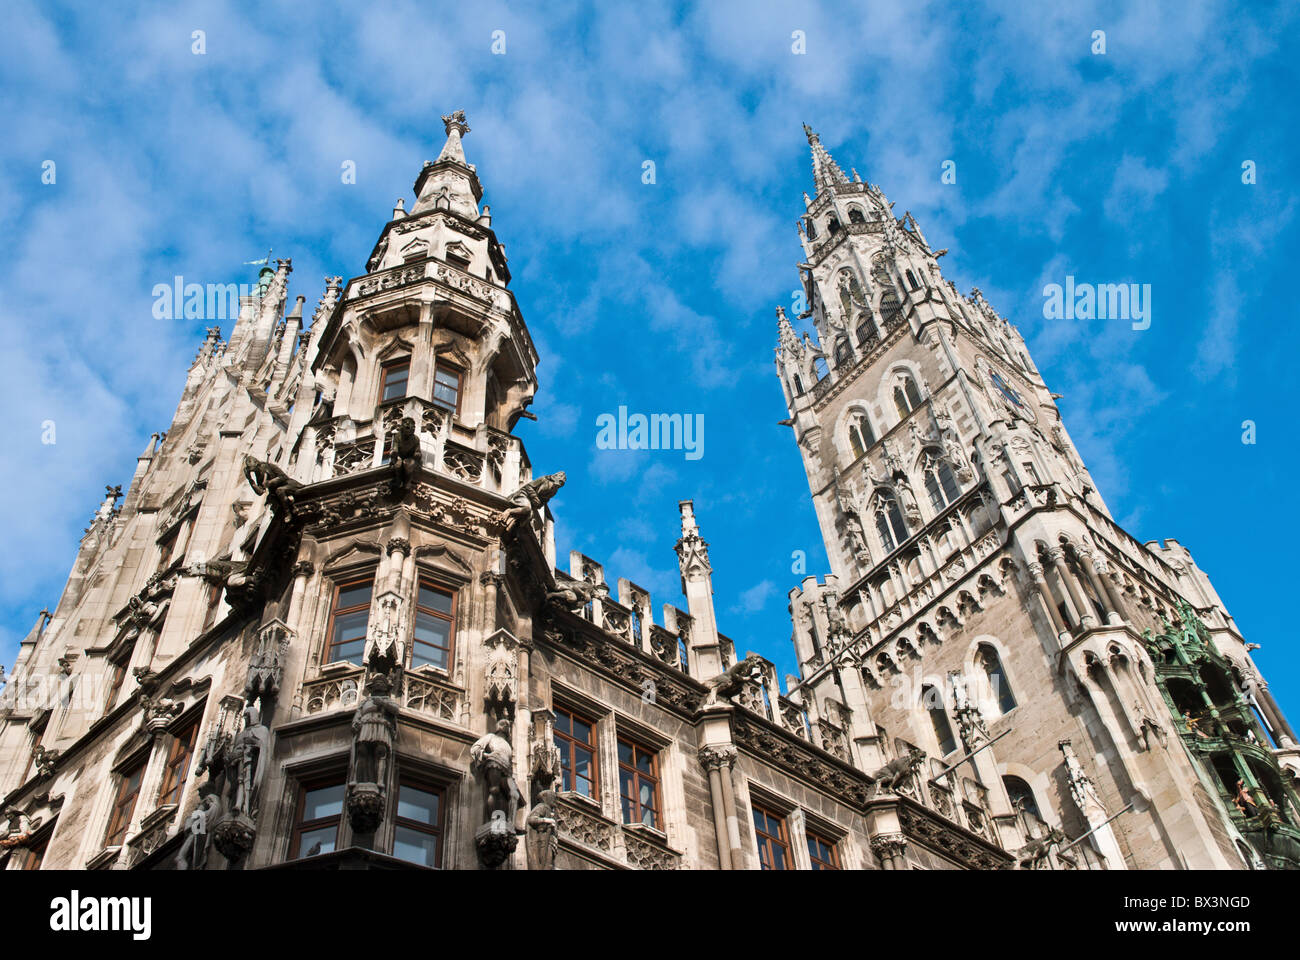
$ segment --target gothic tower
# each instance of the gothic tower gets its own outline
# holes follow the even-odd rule
[[[941,273],[939,258],[910,213],[898,218],[880,188],[843,171],[808,127],[815,189],[798,224],[805,260],[798,266],[811,334],[802,334],[779,307],[776,364],[832,570],[822,583],[811,577],[789,594],[802,698],[837,698],[852,710],[854,746],[867,770],[915,745],[946,778],[956,762],[983,792],[1002,835],[1058,828],[1110,868],[1297,866],[1296,742],[1210,579],[1177,541],[1140,543],[1113,521],[1019,332],[975,290],[963,297]]]

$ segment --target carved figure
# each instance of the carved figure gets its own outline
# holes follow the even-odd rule
[[[924,762],[924,753],[916,747],[909,747],[907,755],[896,758],[874,772],[870,775],[876,786],[877,792],[887,791],[896,793],[903,787],[908,785],[916,770]]]
[[[263,723],[255,706],[245,707],[245,726],[234,738],[229,749],[226,769],[235,773],[234,781],[229,785],[232,795],[230,809],[233,814],[256,820],[258,794],[269,759],[269,730]]]
[[[220,802],[215,793],[208,793],[202,799],[199,806],[187,817],[184,829],[185,839],[175,858],[175,869],[180,870],[201,870],[206,868],[209,835],[209,830],[218,813]]]
[[[422,461],[422,453],[414,419],[410,417],[404,417],[399,423],[393,443],[390,460],[391,484],[394,491],[400,491],[408,487],[418,476]]]
[[[528,835],[527,842],[528,860],[531,869],[550,870],[555,869],[555,857],[558,849],[557,818],[555,809],[556,795],[554,790],[546,789],[538,793],[537,802],[530,811],[526,820]]]
[[[1059,845],[1069,838],[1059,829],[1052,826],[1044,836],[1033,838],[1015,853],[1019,869],[1036,869],[1048,856],[1053,845]]]
[[[369,681],[366,698],[357,706],[352,724],[353,738],[351,782],[356,783],[384,784],[395,738],[395,718],[399,709],[397,702],[388,696],[391,688],[388,677],[382,674],[374,674]]]
[[[547,592],[546,597],[547,602],[557,605],[570,612],[579,613],[592,599],[608,597],[608,586],[604,584],[595,584],[585,581],[569,581],[571,582],[557,583],[556,589]]]
[[[274,510],[287,515],[292,513],[294,497],[301,484],[291,479],[281,468],[267,461],[260,461],[249,455],[245,455],[243,462],[245,476],[255,494],[261,495],[265,493]]]
[[[708,690],[703,706],[708,706],[718,703],[720,699],[729,698],[742,691],[746,682],[750,680],[755,672],[761,670],[763,659],[754,654],[750,654],[742,660],[734,664],[722,673],[704,682]]]
[[[535,513],[540,511],[565,483],[567,478],[565,472],[561,471],[556,473],[537,478],[524,485],[509,500],[514,505],[504,512],[505,526],[506,531],[510,531],[522,520],[529,520]]]
[[[513,829],[521,796],[513,776],[513,749],[509,740],[510,728],[509,721],[503,719],[498,721],[493,730],[480,737],[470,748],[471,767],[475,774],[483,778],[485,790],[485,820],[491,821],[501,814],[508,828]]]

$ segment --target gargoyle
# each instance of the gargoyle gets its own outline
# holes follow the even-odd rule
[[[292,514],[294,495],[301,486],[299,482],[293,480],[279,467],[267,461],[260,461],[246,454],[243,461],[245,475],[254,493],[259,495],[266,494],[275,511],[287,515]]]
[[[606,584],[595,584],[585,581],[557,583],[556,589],[547,592],[546,601],[573,613],[578,613],[593,599],[607,597],[609,590]]]
[[[566,474],[561,471],[553,474],[534,479],[520,488],[510,499],[513,506],[504,511],[505,530],[510,531],[522,520],[529,520],[536,512],[541,510],[546,504],[566,482]]]
[[[704,682],[708,691],[702,706],[713,705],[742,691],[746,682],[750,680],[755,672],[761,669],[762,658],[754,654],[750,654],[721,673]]]
[[[1053,827],[1043,836],[1031,839],[1029,843],[1017,850],[1015,854],[1019,869],[1036,869],[1041,862],[1046,859],[1052,846],[1065,842],[1068,838],[1059,828]]]
[[[896,758],[874,772],[870,775],[875,784],[877,792],[886,791],[895,793],[899,792],[899,788],[908,784],[916,769],[920,767],[924,760],[925,754],[916,747],[909,747],[907,755]]]
[[[404,417],[398,425],[390,456],[391,484],[393,491],[397,493],[407,488],[418,476],[422,460],[420,442],[416,432],[414,418]]]

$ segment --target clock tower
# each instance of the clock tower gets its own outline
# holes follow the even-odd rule
[[[822,581],[810,576],[789,594],[799,668],[798,695],[818,708],[831,698],[851,712],[856,760],[869,770],[915,746],[928,754],[938,789],[951,789],[954,803],[983,795],[1007,847],[1057,827],[1106,868],[1296,866],[1232,801],[1238,778],[1296,834],[1296,741],[1221,600],[1186,548],[1175,541],[1140,543],[1113,520],[1020,333],[975,290],[963,297],[939,269],[946,250],[932,248],[910,212],[898,217],[880,188],[842,170],[808,127],[815,195],[806,195],[798,229],[803,249],[797,317],[778,308],[777,368],[832,571]],[[1173,677],[1154,638],[1197,631],[1223,659],[1210,696],[1204,676]],[[1183,716],[1212,718],[1225,749],[1208,758],[1180,749],[1178,741],[1198,737]],[[1234,737],[1256,748],[1237,758]]]

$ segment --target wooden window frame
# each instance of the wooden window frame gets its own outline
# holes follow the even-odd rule
[[[336,642],[334,638],[336,620],[339,614],[351,614],[363,609],[367,610],[367,621],[366,632],[368,632],[369,609],[374,600],[375,577],[374,572],[341,580],[335,583],[330,612],[325,638],[326,646],[323,663],[352,662],[349,660],[335,659],[334,654],[335,647],[354,642],[356,638]],[[362,584],[367,582],[370,587],[370,597],[364,605],[359,604],[351,607],[339,608],[338,601],[342,590]],[[363,658],[365,633],[363,633],[361,639],[363,643]]]
[[[463,402],[465,379],[465,372],[462,368],[444,361],[436,361],[435,366],[432,399],[434,405],[453,414],[458,419],[461,415]],[[450,407],[437,397],[438,383],[438,374],[444,372],[454,374],[457,382],[456,391],[456,401],[454,407]]]
[[[560,738],[567,742],[568,750],[561,746],[561,759],[560,782],[562,791],[582,794],[574,788],[578,777],[572,772],[575,758],[574,748],[578,744],[590,750],[592,756],[591,775],[589,779],[591,784],[591,794],[585,798],[599,802],[601,798],[599,742],[598,723],[586,714],[562,704],[555,704],[554,711],[557,715],[562,713],[568,716],[571,724],[576,719],[589,726],[592,738],[590,742],[582,742],[556,728],[553,733],[553,739]],[[563,786],[568,763],[568,774],[575,782],[568,787]]]
[[[782,869],[791,869],[792,864],[788,825],[784,814],[777,814],[774,809],[759,803],[752,803],[751,819],[754,827],[761,868],[765,870],[776,870],[774,859],[770,857],[765,841],[769,844],[777,844],[784,852]],[[754,814],[762,813],[767,820],[776,820],[778,825],[778,835],[773,835],[760,828]]]
[[[160,573],[167,569],[171,563],[180,540],[181,523],[177,523],[168,535],[158,542],[160,552],[158,564],[155,572]]]
[[[381,374],[379,390],[379,403],[381,404],[398,401],[409,396],[409,390],[411,366],[411,360],[410,355],[385,362],[381,365]],[[405,384],[401,397],[385,397],[387,390],[390,374],[400,368],[405,372],[404,380]]]
[[[449,672],[454,661],[459,595],[459,591],[452,587],[445,585],[426,575],[419,575],[417,579],[415,598],[415,618],[423,614],[448,623],[450,628],[446,653],[446,664],[440,668],[435,664],[428,664],[435,669]],[[451,597],[451,609],[450,614],[420,606],[420,592],[423,587]],[[410,647],[410,669],[417,669],[414,662],[417,642],[426,646],[437,646],[416,640],[413,629]]]
[[[806,837],[811,868],[815,870],[842,870],[836,841],[831,840],[829,836],[817,830],[805,828]],[[815,854],[815,843],[823,844],[829,850],[829,859],[825,860]]]
[[[221,582],[209,583],[209,587],[202,631],[206,632],[215,624],[222,597],[223,588]]]
[[[122,769],[119,774],[104,843],[105,847],[123,846],[140,794],[145,771],[145,758],[141,757],[128,766]],[[127,787],[133,775],[138,775],[138,779],[133,790],[128,793]]]
[[[441,869],[445,848],[447,793],[446,786],[419,776],[409,775],[399,775],[397,789],[398,797],[393,806],[393,845],[395,849],[397,827],[403,827],[435,838],[436,845],[433,868]],[[434,794],[438,797],[438,812],[437,823],[432,826],[418,821],[402,818],[398,814],[400,799],[400,791],[404,786]]]
[[[157,806],[173,803],[178,804],[195,755],[198,733],[202,717],[201,712],[196,712],[194,716],[172,736],[168,751],[157,799]]]
[[[661,776],[659,770],[659,752],[630,737],[620,735],[617,739],[617,749],[626,746],[634,752],[632,765],[625,764],[616,749],[616,755],[619,777],[620,812],[624,823],[646,826],[664,833],[661,791]],[[640,801],[640,785],[644,781],[652,785],[652,797],[650,807],[654,822],[646,825],[641,815],[645,807]],[[651,762],[651,773],[643,773],[636,765],[637,753],[650,756]],[[624,770],[632,775],[632,794],[630,798],[623,795],[623,775]],[[630,803],[633,816],[629,819],[629,811],[623,808],[625,803]]]
[[[347,774],[345,770],[338,770],[333,773],[322,774],[299,782],[290,839],[289,861],[306,859],[300,852],[303,834],[328,827],[332,824],[335,828],[335,851],[339,849],[343,822],[345,818]],[[345,803],[339,814],[310,821],[304,821],[306,797],[312,791],[327,788],[334,786],[344,786]]]
[[[123,687],[129,662],[129,656],[124,656],[116,660],[109,660],[112,671],[108,693],[105,703],[104,712],[109,713],[114,709]]]

